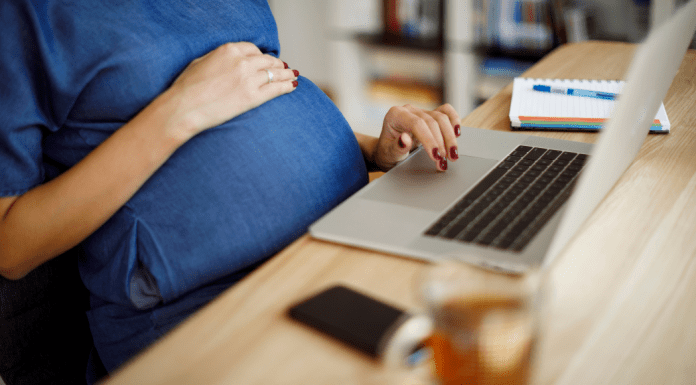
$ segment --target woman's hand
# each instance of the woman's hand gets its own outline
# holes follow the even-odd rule
[[[169,114],[168,122],[173,135],[186,141],[203,130],[219,125],[276,97],[293,91],[297,85],[298,71],[289,69],[283,61],[272,56],[264,54],[251,42],[226,43],[190,63],[169,88],[158,99],[157,103],[163,103]]]
[[[263,54],[252,43],[232,43],[226,44],[191,62],[167,90],[80,161],[58,177],[19,196],[0,197],[0,275],[13,279],[19,279],[37,266],[79,244],[102,225],[135,194],[138,190],[181,145],[201,131],[218,125],[285,93],[291,92],[297,85],[298,72],[288,69],[279,59]],[[269,82],[267,69],[273,74],[273,82]]]
[[[378,168],[386,172],[407,157],[410,151],[421,143],[431,158],[436,164],[437,169],[443,171],[447,169],[448,159],[454,161],[458,159],[457,144],[456,139],[460,134],[460,117],[451,105],[445,104],[432,111],[423,110],[409,105],[401,107],[392,107],[385,116],[382,131],[372,155],[372,163]]]

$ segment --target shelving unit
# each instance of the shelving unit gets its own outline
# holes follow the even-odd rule
[[[378,0],[372,7],[373,11],[381,12],[381,23],[370,28],[357,28],[353,30],[349,24],[333,28],[331,50],[333,76],[336,80],[332,87],[335,100],[354,130],[373,135],[379,135],[383,118],[390,106],[408,103],[425,108],[434,108],[445,102],[452,104],[463,117],[470,112],[482,101],[494,94],[546,52],[528,52],[503,51],[480,44],[476,37],[475,5],[478,0],[442,0],[440,4],[438,33],[425,39],[399,36],[395,34],[386,14],[392,0]],[[505,63],[504,67],[490,68],[482,65],[492,63]],[[518,0],[495,0],[511,3]],[[548,0],[526,0],[538,3]]]
[[[379,136],[384,115],[391,106],[409,103],[426,108],[433,108],[444,102],[451,103],[462,117],[497,92],[556,46],[566,41],[563,9],[569,5],[594,7],[595,11],[616,6],[615,0],[441,0],[440,33],[425,40],[395,36],[391,23],[384,16],[393,0],[355,0],[349,3],[341,0],[331,0],[328,4],[328,47],[330,88],[335,101],[355,131]],[[672,13],[676,6],[685,0],[652,0],[650,8],[650,24],[658,24]],[[536,47],[519,43],[524,34],[520,31],[551,36],[551,40]],[[491,40],[490,32],[496,29],[508,34],[503,38]],[[622,10],[632,7],[637,0],[625,0]],[[630,30],[636,26],[622,25],[623,30]],[[501,6],[504,11],[492,11]]]
[[[442,35],[428,39],[412,39],[390,33],[384,19],[386,3],[381,0],[357,0],[349,6],[344,1],[332,0],[329,6],[329,47],[331,75],[331,89],[335,101],[355,131],[379,136],[384,116],[391,106],[409,103],[424,108],[435,108],[444,101],[443,86],[445,80],[443,61]]]
[[[433,109],[443,103],[443,85],[444,79],[442,53],[442,40],[419,41],[409,40],[386,34],[360,34],[356,37],[362,56],[362,70],[364,78],[364,87],[363,92],[366,96],[364,109],[370,121],[374,121],[373,127],[381,128],[380,123],[389,108],[394,105],[402,105],[408,103],[422,108]]]

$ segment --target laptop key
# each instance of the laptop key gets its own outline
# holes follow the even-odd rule
[[[471,229],[471,230],[464,233],[457,237],[457,239],[467,242],[471,242],[477,237],[480,232],[480,228],[475,227]]]
[[[546,151],[546,149],[540,148],[536,147],[538,148],[534,148],[523,158],[525,159],[532,160],[536,160],[540,158]]]
[[[485,235],[476,243],[486,246],[487,246],[491,244],[495,239],[497,237],[495,234],[489,233]]]
[[[561,154],[561,151],[555,150],[550,150],[546,152],[542,158],[542,159],[551,160],[555,159],[557,157]]]
[[[506,170],[500,168],[496,168],[491,170],[488,175],[475,186],[466,196],[476,199],[482,194],[500,178],[504,175]]]
[[[443,236],[444,237],[449,239],[453,239],[454,238],[466,228],[469,224],[469,222],[467,221],[462,220],[457,223],[448,229]]]
[[[577,154],[578,153],[568,152],[563,152],[558,158],[558,159],[567,161],[573,159]]]
[[[500,163],[498,167],[498,168],[505,169],[509,169],[515,166],[515,163],[513,162],[505,161],[501,163]]]

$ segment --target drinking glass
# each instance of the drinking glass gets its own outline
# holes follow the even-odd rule
[[[502,274],[455,262],[449,261],[436,264],[427,270],[420,285],[422,298],[433,322],[434,331],[426,343],[432,350],[432,363],[436,382],[443,385],[480,384],[498,384],[521,385],[528,383],[532,368],[533,355],[538,338],[541,289],[539,272],[533,271],[519,275]]]

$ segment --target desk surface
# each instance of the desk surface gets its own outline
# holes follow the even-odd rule
[[[551,289],[534,384],[681,384],[696,381],[696,206],[696,52],[689,50],[664,102],[673,128],[669,135],[649,135],[634,162],[553,264],[550,274]],[[123,368],[110,379],[108,384],[250,384],[322,384],[421,383],[429,368],[420,367],[408,372],[390,372],[380,364],[286,318],[286,309],[296,301],[329,285],[341,282],[399,306],[418,309],[420,305],[415,288],[416,277],[429,265],[418,261],[315,240],[305,235]],[[589,42],[560,47],[526,72],[524,76],[553,78],[621,79],[636,46],[620,43]],[[511,84],[464,119],[463,125],[494,130],[509,130],[508,112],[511,96]],[[597,136],[593,133],[530,133],[538,135],[593,143]]]

